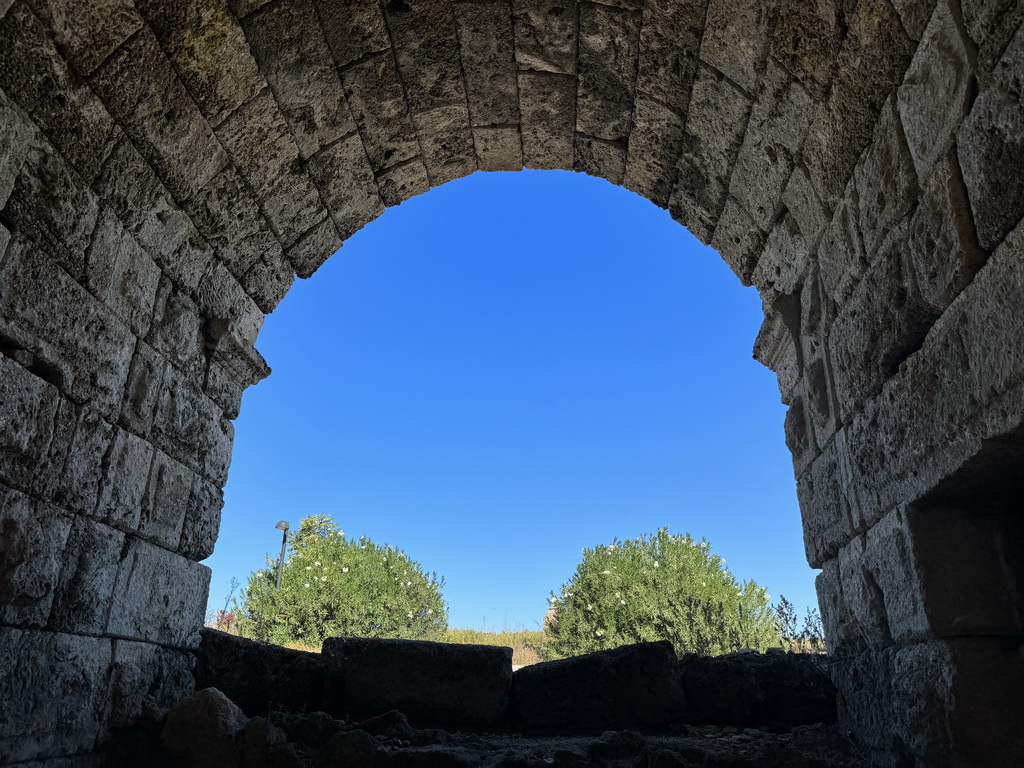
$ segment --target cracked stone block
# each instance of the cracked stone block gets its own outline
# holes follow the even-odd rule
[[[328,215],[299,238],[296,243],[286,250],[286,254],[298,277],[305,279],[311,277],[327,259],[341,248],[343,243],[333,219]]]
[[[103,634],[113,595],[113,590],[124,539],[124,534],[96,521],[76,516],[67,539],[61,551],[62,568],[56,586],[48,628],[55,631],[97,635]]]
[[[787,320],[777,306],[772,306],[766,312],[765,319],[755,340],[753,354],[754,358],[776,373],[782,402],[787,405],[792,403],[802,373],[800,361],[800,350],[794,335],[792,319]]]
[[[0,686],[0,754],[14,763],[56,755],[90,751],[95,747],[105,711],[111,656],[110,639],[0,627],[0,667],[6,671]],[[60,659],[60,664],[53,664],[53,659]]]
[[[1024,27],[1021,27],[1010,42],[957,134],[957,148],[972,207],[979,243],[986,249],[993,250],[1019,221],[1024,213],[1024,190],[1018,182],[1024,173],[1024,91],[1021,87],[1021,72],[1024,67]]]
[[[769,287],[781,293],[790,294],[796,291],[804,278],[810,259],[809,249],[793,217],[787,214],[776,222],[768,236],[752,277],[753,283],[763,289]]]
[[[468,175],[478,169],[468,110],[462,103],[452,105],[442,106],[415,114],[413,118],[422,152],[422,159],[431,188]]]
[[[705,30],[700,49],[701,59],[724,74],[751,94],[756,93],[758,79],[766,52],[769,21],[769,13],[764,4],[755,0],[709,0],[708,4]]]
[[[1014,0],[963,0],[960,6],[965,26],[968,34],[977,47],[978,67],[983,78],[990,73],[1024,19],[1024,7]]]
[[[0,485],[0,587],[0,621],[7,625],[41,628],[47,623],[60,579],[64,549],[71,530],[73,518],[45,505],[18,491]]]
[[[944,4],[935,0],[894,0],[893,4],[902,21],[904,28],[911,39],[924,43],[923,35],[927,35],[925,29],[934,10],[941,14],[944,10]]]
[[[729,179],[744,136],[752,102],[746,94],[719,73],[702,64],[697,71],[692,90],[678,165],[678,176],[669,201],[669,209],[675,219],[682,222],[703,242],[710,242],[726,202]]]
[[[125,728],[136,724],[143,714],[167,712],[183,698],[195,689],[193,674],[195,659],[192,654],[165,648],[155,644],[117,639],[114,644],[109,696],[111,709],[108,725],[112,728]]]
[[[819,3],[782,3],[772,9],[771,36],[768,46],[771,56],[817,100],[825,96],[835,74],[836,56],[843,34],[840,22],[840,10],[834,2]]]
[[[379,216],[384,210],[362,142],[358,135],[353,134],[323,150],[311,159],[308,166],[310,174],[319,188],[328,209],[337,226],[339,235],[345,239]]]
[[[677,163],[683,144],[683,119],[674,111],[655,101],[639,95],[634,106],[632,130],[629,136],[624,178],[624,186],[649,200],[660,207],[667,207],[677,176]]]
[[[32,2],[33,9],[52,32],[58,47],[80,75],[88,76],[126,40],[143,26],[143,21],[131,0],[89,0],[85,2],[68,3],[56,2]]]
[[[792,398],[784,420],[784,428],[786,445],[792,456],[795,477],[803,475],[812,462],[819,454],[812,420],[804,403],[804,395],[796,395]]]
[[[802,166],[796,166],[783,193],[783,203],[794,219],[805,241],[813,247],[824,229],[830,222],[830,218],[822,205],[806,171]]]
[[[136,4],[156,36],[182,82],[211,126],[216,128],[235,110],[264,87],[264,81],[237,20],[224,3],[183,3],[176,0],[137,0]]]
[[[565,169],[571,167],[574,151],[574,105],[576,101],[576,78],[553,75],[540,72],[519,72],[519,91],[522,122],[521,129],[524,163],[526,167],[540,169]]]
[[[120,412],[119,423],[138,435],[147,436],[152,425],[166,370],[169,365],[163,357],[144,342],[138,341],[133,355]]]
[[[145,340],[154,350],[187,375],[194,378],[200,376],[205,365],[204,335],[203,328],[204,322],[194,301],[187,295],[173,286],[169,280],[163,279],[160,285],[155,304],[153,325],[150,333]]]
[[[21,169],[32,146],[39,145],[38,130],[23,112],[0,91],[0,123],[6,127],[0,139],[0,211],[5,206]]]
[[[219,486],[197,477],[192,492],[178,548],[179,553],[186,557],[197,560],[204,560],[213,553],[219,530],[223,500],[223,492]]]
[[[630,135],[638,55],[640,15],[597,3],[582,3],[579,7],[579,65],[575,125],[576,131],[608,140],[622,139]]]
[[[685,2],[670,0],[648,0],[643,4],[639,44],[639,58],[636,85],[637,90],[681,111],[685,110],[690,99],[690,93],[698,65],[698,57],[707,9],[707,0],[689,0]]]
[[[325,37],[338,68],[345,68],[371,54],[390,49],[391,45],[382,10],[378,0],[312,0]]]
[[[138,532],[139,537],[172,551],[177,551],[190,503],[191,496],[196,477],[192,471],[161,452],[155,452],[147,487],[143,497]]]
[[[357,129],[347,103],[339,75],[312,2],[305,0],[300,2],[270,4],[243,20],[242,25],[264,77],[303,157],[307,158]],[[350,31],[335,42],[341,44],[352,37]],[[356,3],[333,4],[354,9]],[[358,4],[367,6],[379,14],[375,4]]]
[[[398,205],[414,196],[427,192],[430,188],[430,183],[426,169],[421,161],[417,158],[410,162],[399,164],[380,173],[377,177],[377,183],[383,203],[388,207]]]
[[[102,463],[103,471],[100,483],[99,498],[95,513],[97,518],[118,529],[131,532],[138,531],[142,504],[153,462],[154,450],[148,442],[125,430],[117,429]]]
[[[54,387],[7,356],[0,355],[0,420],[6,427],[0,431],[0,481],[12,487],[26,490],[30,488],[38,464],[46,454],[53,438],[54,424],[61,397]],[[4,341],[5,353],[10,354]]]
[[[443,0],[423,0],[415,3],[391,3],[382,5],[410,111],[412,114],[455,103],[466,103],[466,93],[459,54],[459,45],[451,3]]]
[[[265,317],[263,312],[250,296],[246,293],[238,279],[232,275],[224,265],[215,262],[204,277],[198,292],[197,303],[206,322],[204,334],[208,343],[215,342],[219,335],[229,334],[241,344],[253,345],[262,327]]]
[[[392,53],[385,53],[363,60],[342,72],[343,85],[371,166],[376,172],[413,158],[419,151],[414,127],[410,118],[404,88]]]
[[[115,637],[156,642],[169,647],[191,650],[197,647],[211,571],[204,566],[144,541],[129,538],[126,550],[120,563],[106,633]]]
[[[480,170],[487,171],[521,171],[524,165],[522,143],[519,126],[512,126],[489,126],[473,127],[472,132]]]
[[[458,3],[453,6],[470,115],[473,127],[511,125],[519,122],[519,108],[511,4],[507,2],[490,3]]]
[[[852,515],[857,500],[843,481],[844,471],[843,464],[848,461],[847,436],[845,430],[840,430],[833,441],[798,479],[797,490],[803,522],[805,548],[808,562],[812,568],[820,568],[823,562],[834,557],[840,548],[853,537]]]
[[[846,192],[837,207],[830,223],[823,234],[818,249],[818,263],[822,284],[827,295],[835,302],[840,305],[846,302],[868,267],[868,262],[858,225],[860,217],[857,205],[856,187],[851,179]]]
[[[589,175],[605,179],[616,185],[622,185],[625,173],[626,161],[626,141],[609,141],[581,134],[576,134],[574,168]]]
[[[106,456],[110,449],[115,429],[96,411],[86,406],[76,406],[71,401],[62,400],[54,421],[54,437],[47,453],[37,466],[32,491],[63,509],[85,515],[94,515],[97,504]]]
[[[567,0],[512,0],[515,40],[515,58],[520,71],[548,72],[558,74],[575,74],[577,65],[578,43],[578,4]]]
[[[720,254],[744,286],[749,286],[759,257],[763,249],[765,234],[758,228],[740,203],[729,197],[715,227],[710,246]]]

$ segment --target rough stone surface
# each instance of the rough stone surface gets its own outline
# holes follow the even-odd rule
[[[669,642],[633,645],[525,667],[515,672],[512,685],[512,708],[515,717],[530,726],[588,728],[661,725],[679,720],[685,708],[685,698],[676,667],[675,653]]]
[[[160,736],[161,745],[172,760],[181,765],[192,765],[201,768],[226,765],[236,765],[234,737],[246,723],[247,719],[242,711],[222,693],[214,688],[205,688],[178,703],[168,714]]]
[[[378,715],[395,708],[416,722],[472,725],[493,723],[503,715],[507,705],[512,678],[511,649],[491,646],[457,645],[422,641],[355,638],[327,638],[322,650],[328,667],[324,696],[324,710],[333,714]]]

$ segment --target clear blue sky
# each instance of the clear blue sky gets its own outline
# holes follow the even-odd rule
[[[816,604],[812,571],[805,562],[792,467],[783,436],[784,413],[774,375],[751,358],[761,315],[757,292],[741,286],[722,259],[648,201],[624,189],[580,174],[525,171],[521,173],[473,174],[394,207],[350,239],[310,280],[299,281],[265,325],[257,344],[274,373],[243,396],[218,548],[207,563],[213,570],[210,609],[222,608],[232,576],[243,583],[281,544],[275,522],[321,512],[333,516],[348,534],[398,546],[427,569],[445,577],[451,627],[538,628],[550,594],[571,576],[584,548],[654,531],[661,526],[707,538],[739,579],[756,579],[775,598],[784,593],[802,611]]]

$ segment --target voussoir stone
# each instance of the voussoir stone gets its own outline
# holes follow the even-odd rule
[[[324,643],[322,652],[327,665],[327,678],[324,694],[324,710],[333,715],[376,715],[397,709],[414,722],[461,725],[494,723],[504,715],[508,704],[512,675],[510,648],[478,645],[463,645],[396,639],[352,638],[328,638]]]
[[[676,658],[671,642],[642,643],[524,667],[513,675],[512,712],[517,719],[529,726],[593,728],[661,725],[680,720],[685,708],[684,692],[677,675]]]

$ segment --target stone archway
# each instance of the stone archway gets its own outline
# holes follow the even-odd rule
[[[824,569],[818,584],[845,724],[882,764],[911,760],[1001,765],[1020,755],[1022,692],[1019,503],[1024,390],[1022,229],[1024,10],[1013,0],[823,0],[814,4],[719,0],[392,0],[136,0],[0,2],[0,579],[0,760],[11,762],[89,752],[113,728],[133,722],[146,702],[167,703],[185,691],[209,573],[198,563],[214,545],[240,392],[268,373],[253,345],[262,322],[298,275],[306,278],[353,232],[389,206],[477,169],[557,168],[584,171],[624,185],[669,210],[761,292],[766,314],[755,354],[779,375],[811,564]]]

